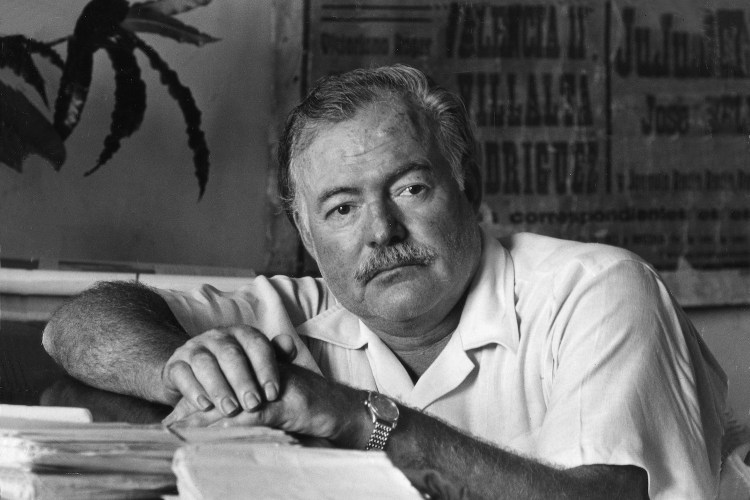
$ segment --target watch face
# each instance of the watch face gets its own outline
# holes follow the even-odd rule
[[[390,399],[378,393],[372,392],[369,397],[369,401],[376,416],[378,418],[389,423],[394,423],[398,420],[399,412],[397,405]]]

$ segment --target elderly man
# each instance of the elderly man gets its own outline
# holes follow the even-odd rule
[[[397,66],[352,72],[322,80],[290,116],[280,144],[280,191],[304,244],[318,264],[323,278],[258,277],[236,292],[222,293],[209,286],[186,294],[120,283],[98,285],[58,311],[45,331],[44,347],[73,375],[92,385],[178,406],[170,418],[204,423],[227,417],[240,424],[260,424],[327,439],[339,447],[384,449],[398,467],[434,469],[475,497],[496,498],[708,498],[716,495],[726,378],[653,269],[637,257],[621,249],[521,233],[500,242],[481,232],[476,215],[482,196],[473,135],[462,103],[412,68]]]

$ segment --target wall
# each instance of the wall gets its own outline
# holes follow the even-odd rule
[[[217,0],[178,17],[182,21],[222,40],[199,48],[147,33],[141,37],[156,49],[191,90],[200,109],[211,155],[211,173],[204,198],[198,203],[198,189],[181,112],[142,55],[138,58],[147,88],[148,107],[141,129],[124,141],[120,152],[98,172],[85,179],[82,174],[94,165],[108,130],[114,91],[114,79],[109,60],[101,50],[96,54],[94,80],[81,121],[67,142],[68,160],[59,173],[37,156],[28,158],[21,175],[0,164],[0,249],[3,257],[114,260],[260,268],[265,265],[266,171],[268,164],[267,130],[272,108],[272,21],[270,0],[248,2],[241,0]],[[0,34],[22,33],[46,42],[69,34],[86,1],[3,0],[0,10]],[[50,99],[53,103],[60,72],[37,58],[45,74]],[[3,70],[3,79],[12,83],[9,71]]]
[[[724,369],[729,379],[728,404],[737,419],[750,424],[750,306],[695,308],[687,309],[687,313],[711,350]]]

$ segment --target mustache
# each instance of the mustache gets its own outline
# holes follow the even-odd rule
[[[406,242],[393,246],[381,246],[376,248],[366,261],[361,264],[355,273],[354,278],[356,282],[363,284],[371,280],[374,276],[383,271],[402,266],[409,265],[428,265],[435,261],[437,254],[433,249],[427,246],[410,242]]]

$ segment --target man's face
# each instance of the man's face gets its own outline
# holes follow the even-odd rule
[[[361,110],[352,120],[320,127],[308,147],[300,153],[293,168],[298,168],[296,221],[306,246],[314,257],[330,289],[343,306],[373,328],[383,331],[397,331],[411,324],[435,324],[440,322],[460,300],[477,266],[481,244],[475,213],[451,173],[450,167],[417,115],[398,103],[379,103]]]

